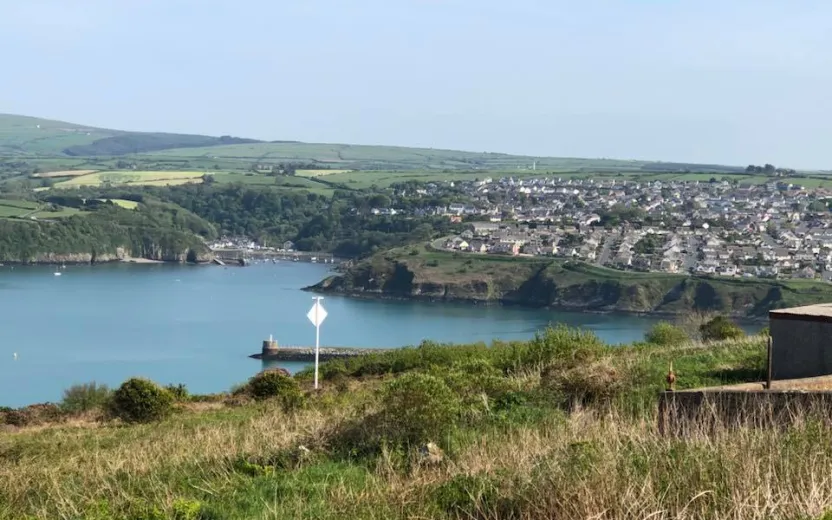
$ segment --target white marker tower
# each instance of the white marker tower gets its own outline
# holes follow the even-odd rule
[[[316,329],[315,354],[314,388],[318,390],[319,355],[320,341],[320,326],[327,316],[327,313],[321,303],[322,297],[313,297],[314,303],[307,315],[307,317]]]

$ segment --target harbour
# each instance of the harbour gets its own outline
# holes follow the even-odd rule
[[[22,406],[34,403],[59,401],[65,388],[92,381],[113,387],[133,376],[147,377],[162,384],[185,384],[192,393],[222,392],[242,383],[265,367],[283,367],[292,372],[305,368],[313,358],[315,328],[305,316],[314,300],[302,289],[330,275],[333,265],[300,261],[257,262],[244,269],[163,264],[68,265],[57,278],[54,266],[7,266],[0,268],[0,406]],[[329,314],[320,329],[321,360],[418,344],[426,339],[442,343],[490,343],[494,340],[525,340],[552,322],[587,328],[609,343],[627,343],[639,340],[658,318],[621,315],[597,315],[522,308],[472,306],[466,304],[365,300],[328,295],[322,302]],[[251,359],[271,333],[285,347],[282,353]]]

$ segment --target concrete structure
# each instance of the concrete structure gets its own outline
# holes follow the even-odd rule
[[[770,311],[770,334],[772,338],[771,367],[771,379],[776,380],[806,378],[832,374],[832,304],[815,305]]]
[[[263,358],[277,355],[279,351],[278,342],[271,337],[267,340],[264,340],[262,346],[262,354]]]

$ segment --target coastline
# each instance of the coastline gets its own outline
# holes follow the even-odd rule
[[[532,309],[600,315],[616,315],[637,317],[674,319],[694,311],[687,311],[675,313],[656,311],[635,311],[616,309],[597,309],[574,306],[538,305],[500,299],[481,299],[446,297],[440,298],[419,295],[401,296],[372,292],[353,291],[351,292],[320,290],[317,284],[300,289],[306,292],[324,295],[334,295],[361,300],[371,300],[413,302],[421,302],[435,304],[451,303],[475,306],[498,307],[516,307]],[[729,312],[727,316],[737,321],[752,324],[768,323],[768,315],[762,316],[751,316]]]

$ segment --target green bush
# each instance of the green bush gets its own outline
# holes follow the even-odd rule
[[[112,392],[106,385],[89,382],[91,383],[77,384],[72,386],[64,391],[64,396],[60,406],[65,412],[72,413],[78,413],[105,407]]]
[[[645,335],[645,341],[652,344],[664,346],[679,345],[689,341],[688,335],[679,327],[665,321],[661,321],[652,327]]]
[[[264,371],[251,378],[247,386],[248,393],[257,400],[262,400],[274,398],[279,399],[283,408],[288,411],[295,410],[303,406],[304,400],[304,396],[300,389],[298,382],[293,378],[277,371]]]
[[[168,416],[173,411],[173,396],[166,390],[155,383],[146,379],[138,378],[131,378],[124,382],[113,394],[108,404],[110,415],[129,423],[144,423],[160,420]]]
[[[717,317],[700,326],[700,331],[703,341],[713,341],[740,338],[745,336],[744,331],[737,325],[722,315]]]
[[[764,327],[759,331],[759,335],[763,336],[765,337],[770,336],[770,329],[767,325],[766,327]]]
[[[553,328],[551,326],[541,333],[537,333],[533,339],[525,346],[508,351],[508,356],[501,360],[501,364],[508,370],[545,366],[552,364],[556,364],[563,367],[570,367],[584,364],[595,359],[605,350],[606,346],[593,332],[577,328],[571,328],[561,324]]]
[[[188,401],[190,399],[190,395],[185,384],[180,383],[175,385],[173,384],[166,385],[165,388],[171,394],[175,401],[180,402]]]
[[[382,436],[396,442],[415,444],[440,439],[442,435],[452,428],[460,410],[460,399],[442,379],[432,375],[412,372],[403,375],[387,384],[383,392],[381,413],[383,428]]]

